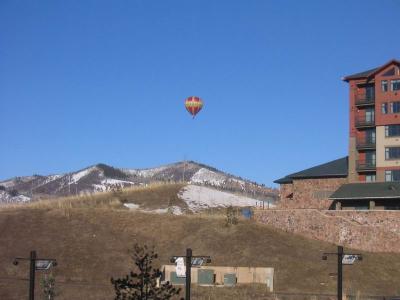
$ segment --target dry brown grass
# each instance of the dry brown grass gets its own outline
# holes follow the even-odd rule
[[[197,286],[193,285],[191,291],[192,291],[191,295],[193,299],[202,300],[218,299],[218,300],[241,299],[251,300],[252,299],[266,299],[273,300],[273,294],[270,293],[264,285],[255,284],[251,285],[241,285],[234,287],[223,287],[201,286]],[[181,294],[184,296],[184,293]]]
[[[166,208],[172,205],[177,205],[183,207],[187,207],[186,203],[178,197],[178,192],[186,185],[179,183],[173,184],[157,183],[146,186],[140,186],[105,192],[101,192],[92,194],[76,196],[62,197],[51,199],[45,199],[23,204],[11,204],[0,206],[0,210],[15,209],[53,209],[55,208],[68,211],[74,208],[98,208],[121,209],[125,209],[122,203],[134,203],[140,205],[141,208],[145,209]]]
[[[186,247],[191,247],[194,253],[212,255],[213,265],[242,266],[262,266],[275,268],[275,289],[280,292],[301,293],[335,293],[335,279],[328,276],[329,272],[335,272],[335,260],[321,261],[321,252],[335,250],[334,245],[307,239],[248,221],[241,220],[237,226],[226,227],[224,218],[218,215],[212,217],[195,215],[177,216],[148,214],[113,208],[112,193],[96,199],[97,204],[90,203],[90,199],[66,200],[70,213],[65,215],[64,203],[43,205],[33,204],[25,208],[3,209],[0,213],[0,300],[23,299],[27,293],[27,283],[28,265],[23,263],[16,267],[11,263],[15,256],[28,256],[30,250],[35,249],[40,257],[55,257],[59,264],[54,270],[59,291],[58,299],[113,299],[113,291],[109,280],[111,276],[117,277],[127,273],[130,269],[131,263],[128,250],[136,242],[154,245],[160,256],[160,263],[168,263],[170,256],[184,253]],[[364,260],[358,264],[344,269],[345,290],[360,291],[362,295],[387,295],[400,294],[400,255],[364,253]],[[267,296],[260,286],[248,286],[233,289],[217,288],[193,288],[193,299],[263,299]],[[168,192],[162,193],[164,186],[153,189],[153,201],[169,201],[167,195],[179,187],[167,187]],[[135,200],[140,199],[144,200],[148,196],[136,194]],[[154,199],[155,194],[163,195],[158,199]],[[38,285],[36,297],[40,297]],[[128,195],[135,195],[134,191]]]

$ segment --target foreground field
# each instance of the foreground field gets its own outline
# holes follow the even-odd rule
[[[24,299],[27,294],[28,265],[23,263],[18,266],[11,264],[14,257],[28,256],[30,250],[36,249],[40,257],[55,257],[59,264],[54,270],[58,292],[57,299],[113,299],[113,292],[109,277],[118,277],[127,273],[131,265],[129,250],[135,242],[144,243],[155,246],[160,256],[159,263],[169,263],[169,256],[185,252],[185,247],[191,247],[195,253],[212,255],[213,265],[242,266],[262,266],[275,268],[275,291],[289,293],[335,294],[336,279],[328,274],[335,271],[335,259],[326,262],[321,260],[322,252],[335,250],[334,245],[304,238],[241,219],[237,226],[226,227],[224,216],[190,215],[176,216],[165,214],[161,215],[128,211],[123,209],[117,198],[110,194],[101,199],[88,198],[80,202],[76,200],[49,204],[44,203],[23,207],[7,208],[0,211],[0,299]],[[364,253],[364,260],[356,265],[345,268],[345,291],[353,294],[370,295],[391,295],[400,294],[400,255]],[[260,286],[231,289],[219,288],[198,288],[193,291],[194,299],[263,299],[270,295]],[[163,201],[163,193],[159,191],[147,200],[157,202]],[[41,296],[39,284],[37,284],[37,297]],[[165,196],[171,187],[166,187]]]

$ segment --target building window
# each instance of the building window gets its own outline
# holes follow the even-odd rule
[[[400,90],[400,80],[391,80],[391,90],[394,91]]]
[[[382,80],[381,83],[381,88],[382,92],[387,92],[388,90],[388,81],[386,80]]]
[[[400,125],[389,125],[385,126],[385,136],[388,137],[400,136]]]
[[[385,171],[385,181],[400,181],[400,170],[391,170],[389,171]]]
[[[365,178],[366,180],[364,181],[369,182],[375,182],[376,180],[376,175],[374,174],[370,175],[366,175]]]
[[[394,113],[400,113],[400,102],[392,102],[391,105],[391,112]]]
[[[381,106],[381,110],[382,114],[388,114],[388,103],[382,103]]]
[[[400,159],[400,147],[386,147],[385,150],[385,158],[386,160],[395,159]]]

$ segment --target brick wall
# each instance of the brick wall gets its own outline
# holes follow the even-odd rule
[[[293,180],[293,184],[282,184],[280,187],[281,200],[279,204],[279,208],[290,209],[299,208],[328,209],[333,202],[327,198],[343,184],[347,183],[347,178],[323,178],[321,179],[305,179]],[[285,195],[289,194],[289,191],[294,194],[292,199],[285,197]]]
[[[373,252],[393,252],[400,253],[400,211],[333,211],[310,209],[303,209],[299,210],[293,209],[291,210],[265,210],[255,211],[255,220],[261,223],[273,226],[279,229],[304,236],[310,238],[333,243],[356,249]]]

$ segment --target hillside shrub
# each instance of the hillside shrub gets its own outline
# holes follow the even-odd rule
[[[226,208],[226,226],[229,226],[238,224],[238,221],[237,210],[236,210],[231,206],[230,206]]]
[[[9,195],[13,197],[14,197],[18,196],[19,192],[15,189],[13,189],[9,191]]]

